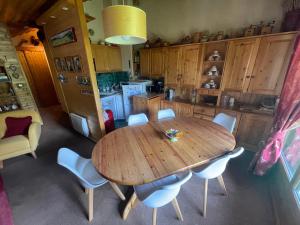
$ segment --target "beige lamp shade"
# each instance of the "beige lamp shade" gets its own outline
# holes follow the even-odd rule
[[[105,41],[110,43],[124,45],[131,45],[145,43],[147,39],[146,24],[146,15],[144,11],[138,8],[130,6],[124,5],[115,5],[106,8],[102,11],[105,39]]]

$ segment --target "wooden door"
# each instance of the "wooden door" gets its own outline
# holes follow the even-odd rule
[[[153,121],[157,120],[157,116],[158,112],[160,109],[160,105],[161,97],[155,97],[148,100],[148,110],[149,120]]]
[[[291,49],[295,34],[281,34],[275,36],[263,37],[261,40],[260,45],[253,72],[250,85],[250,91],[254,93],[263,94],[275,95],[279,95],[281,91],[290,57],[292,52]]]
[[[247,113],[242,113],[237,133],[237,138],[239,145],[243,146],[250,150],[254,151],[258,151],[261,143],[261,141],[265,141],[269,134],[272,126],[273,116],[261,115]]]
[[[109,71],[108,62],[108,55],[107,46],[101,45],[91,45],[94,61],[95,68],[96,72],[105,72]]]
[[[181,58],[180,60],[181,54],[181,48],[179,47],[171,47],[167,49],[166,64],[166,75],[165,82],[166,86],[177,86],[178,84],[179,79],[182,75],[181,74]]]
[[[151,69],[150,67],[151,78],[159,78],[163,76],[164,74],[164,49],[162,48],[154,48],[152,49],[151,50],[150,65]]]
[[[108,70],[111,71],[122,71],[122,62],[121,51],[120,47],[112,46],[107,46],[107,52],[108,60],[107,58],[108,64]]]
[[[224,78],[224,82],[223,89],[246,92],[248,88],[250,81],[259,45],[259,38],[248,38],[250,39],[236,40],[229,42],[229,47],[225,61]]]
[[[176,105],[176,116],[191,117],[193,116],[194,106],[192,104],[182,103],[177,102]]]
[[[141,49],[140,52],[140,64],[141,76],[145,76],[150,77],[151,73],[150,75],[150,51],[152,50],[148,49]]]
[[[161,100],[161,107],[159,108],[164,109],[172,109],[175,113],[176,111],[176,102],[173,102],[165,100]]]
[[[44,50],[38,50],[33,48],[29,50],[20,51],[18,52],[19,58],[30,85],[33,94],[38,106],[41,107],[47,107],[58,104],[58,101],[51,76],[51,73],[47,61]]]
[[[199,46],[201,45],[193,45],[191,46],[187,46],[182,48],[182,76],[180,81],[180,85],[182,86],[189,87],[195,87],[196,85],[197,78],[200,76],[199,71],[200,59],[202,47]]]

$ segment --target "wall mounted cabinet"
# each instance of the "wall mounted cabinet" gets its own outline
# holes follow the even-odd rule
[[[249,86],[251,77],[253,71],[254,65],[258,50],[260,38],[248,38],[248,39],[234,40],[229,42],[229,48],[227,54],[225,67],[224,72],[224,78],[223,89],[228,90],[247,92]]]
[[[120,47],[116,46],[95,45],[91,45],[94,62],[96,72],[104,72],[121,71],[122,69],[122,63],[121,52]]]
[[[165,48],[154,48],[150,49],[141,49],[140,52],[140,60],[141,74],[142,76],[146,76],[152,78],[157,78],[164,77],[165,75]]]
[[[295,34],[287,34],[285,35],[280,35],[265,37],[261,38],[260,44],[253,71],[250,84],[248,91],[254,93],[274,95],[279,95],[284,81],[285,75],[292,50],[290,52]]]

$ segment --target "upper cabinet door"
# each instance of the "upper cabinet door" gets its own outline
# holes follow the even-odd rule
[[[91,46],[93,50],[92,50],[95,66],[96,72],[107,72],[109,70],[108,65],[107,48],[107,46],[99,45],[93,45]]]
[[[165,82],[167,86],[177,86],[179,81],[179,77],[181,76],[180,68],[181,48],[179,47],[169,47],[167,52],[166,61],[166,77]]]
[[[121,71],[122,69],[122,62],[121,51],[120,47],[110,46],[107,47],[108,63],[108,67],[109,71]]]
[[[257,55],[259,44],[260,38],[250,38],[248,39],[231,41],[229,44],[229,48],[227,53],[224,72],[224,81],[223,88],[229,90],[241,91],[246,92],[248,88],[250,81],[254,65],[255,59]]]
[[[251,79],[251,83],[249,89],[250,92],[261,94],[278,95],[280,94],[288,64],[291,53],[290,48],[293,42],[294,38],[294,34],[287,34],[283,35],[276,35],[262,38],[261,41],[253,72]]]
[[[180,82],[181,86],[191,87],[195,87],[197,79],[200,75],[199,74],[199,61],[201,54],[202,47],[199,45],[193,45],[191,46],[187,46],[182,48],[182,76]]]
[[[151,64],[150,69],[151,77],[156,78],[162,77],[164,74],[164,48],[155,48],[151,49],[150,66]]]
[[[141,75],[144,76],[150,76],[150,51],[152,50],[148,49],[141,49],[140,52],[140,63]]]

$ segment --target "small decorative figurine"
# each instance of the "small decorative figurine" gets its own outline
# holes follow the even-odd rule
[[[216,89],[217,87],[217,86],[214,80],[210,80],[209,83],[211,89]]]
[[[218,51],[216,50],[214,50],[213,54],[209,56],[208,60],[211,61],[220,61],[221,59],[221,57]]]
[[[207,74],[209,76],[218,76],[219,74],[219,72],[216,66],[214,66],[216,65],[212,66],[209,70]]]
[[[219,31],[216,38],[217,40],[221,40],[224,39],[224,32],[223,31]]]

